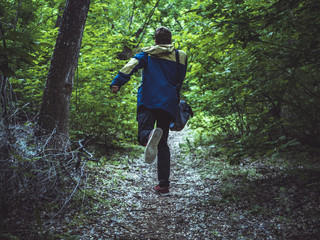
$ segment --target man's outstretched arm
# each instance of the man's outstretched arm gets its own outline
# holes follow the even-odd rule
[[[148,55],[147,53],[141,52],[133,57],[118,73],[117,75],[113,80],[110,86],[111,89],[113,93],[117,93],[120,89],[122,85],[123,85],[129,81],[131,76],[140,69],[144,67],[147,63]]]

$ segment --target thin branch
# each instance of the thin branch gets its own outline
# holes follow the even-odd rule
[[[41,20],[40,22],[28,31],[32,32],[36,30],[38,30],[39,26],[45,23],[51,18],[55,17],[59,15],[59,13],[58,13],[51,15],[47,17],[47,18],[42,21]]]
[[[4,30],[0,21],[0,31],[2,36],[3,48],[6,49],[6,44]]]
[[[180,22],[177,18],[178,17],[175,17],[175,21],[176,21],[180,28],[180,30],[183,30],[183,28]]]
[[[137,49],[140,44],[145,34],[145,28],[148,26],[151,19],[155,10],[158,5],[160,1],[161,0],[157,0],[156,4],[155,5],[149,14],[142,28],[141,30],[140,28],[139,35],[136,37],[140,37],[138,36],[142,33],[141,32],[143,33],[136,47]]]
[[[18,20],[21,7],[21,5],[22,1],[20,0],[18,2],[18,6],[17,7],[15,19],[14,24],[14,31],[16,31]]]
[[[79,186],[81,181],[81,179],[83,175],[84,166],[85,166],[87,161],[86,160],[81,168],[81,176],[80,174],[79,179],[77,183],[69,197],[68,197],[63,205],[58,212],[57,212],[51,217],[52,218],[45,223],[48,223],[50,221],[62,212],[62,211],[68,203],[72,198]]]
[[[91,158],[93,158],[93,155],[85,149],[82,143],[83,140],[80,140],[79,143],[80,146],[79,150],[82,150],[87,153],[90,157]]]
[[[258,39],[257,42],[259,42],[270,45],[284,48],[292,50],[298,52],[304,53],[308,53],[309,54],[314,52],[300,50],[295,48],[293,48],[289,46],[279,44],[270,42],[267,42],[260,39]]]
[[[129,19],[129,24],[128,31],[130,32],[131,27],[133,20],[133,18],[135,10],[136,1],[134,1],[133,4],[132,11],[131,15]]]
[[[305,88],[305,90],[309,96],[316,97],[316,98],[320,98],[320,96],[308,88],[303,84],[297,80],[296,83],[302,87],[304,90]]]

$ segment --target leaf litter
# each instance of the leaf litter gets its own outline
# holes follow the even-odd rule
[[[67,231],[71,234],[81,236],[82,239],[185,239],[320,239],[320,213],[319,200],[320,184],[319,168],[311,169],[300,169],[300,179],[289,171],[284,171],[282,166],[275,166],[264,161],[246,162],[238,166],[230,166],[221,159],[217,159],[215,163],[199,153],[199,148],[186,150],[185,142],[191,140],[189,131],[171,132],[169,138],[171,153],[171,179],[170,197],[159,196],[152,192],[152,187],[157,184],[156,161],[150,165],[146,164],[142,156],[137,158],[126,156],[115,165],[107,163],[97,167],[90,167],[86,190],[93,192],[93,198],[86,197],[82,206],[81,211],[71,210],[56,222],[54,230],[62,233]]]

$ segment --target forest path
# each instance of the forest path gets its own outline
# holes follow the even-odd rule
[[[129,159],[129,163],[120,164],[117,166],[110,166],[105,175],[101,177],[101,169],[96,185],[99,189],[99,181],[104,183],[101,192],[107,191],[101,194],[105,201],[103,208],[100,206],[99,215],[96,220],[90,231],[86,231],[86,234],[82,233],[83,239],[197,239],[212,239],[214,230],[212,225],[216,222],[220,215],[226,213],[217,208],[213,209],[209,204],[210,192],[204,181],[201,178],[197,168],[195,168],[189,158],[182,157],[181,153],[180,144],[185,143],[187,138],[193,140],[188,131],[183,131],[179,132],[170,132],[168,141],[171,151],[171,179],[170,197],[159,196],[152,191],[152,187],[157,184],[156,160],[152,165],[145,164],[143,156],[137,159]],[[112,179],[111,183],[105,179]]]
[[[82,212],[78,207],[72,208],[63,221],[59,222],[60,227],[55,226],[56,230],[74,235],[78,235],[80,240],[107,240],[111,239],[126,240],[136,239],[141,240],[166,240],[255,239],[319,239],[320,219],[320,209],[319,188],[320,184],[319,163],[312,168],[302,165],[292,166],[286,171],[280,166],[265,163],[265,161],[244,162],[239,165],[229,165],[225,159],[213,158],[206,154],[211,150],[200,147],[195,148],[193,142],[193,134],[191,130],[186,130],[179,132],[170,132],[168,141],[171,151],[171,185],[169,197],[163,197],[153,193],[152,189],[157,183],[156,161],[150,165],[145,163],[143,155],[139,153],[138,158],[126,153],[115,154],[116,162],[110,159],[100,165],[89,168],[86,189],[89,196],[83,198]]]

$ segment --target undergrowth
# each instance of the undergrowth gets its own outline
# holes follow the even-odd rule
[[[305,153],[293,154],[297,151],[292,151],[284,152],[270,156],[250,157],[244,157],[236,163],[229,160],[228,156],[221,153],[221,149],[214,144],[211,139],[204,139],[199,135],[192,141],[188,139],[182,147],[183,155],[190,160],[187,165],[198,168],[202,178],[208,183],[208,188],[212,188],[212,194],[210,198],[206,200],[207,204],[219,207],[235,206],[239,211],[234,218],[238,219],[245,218],[267,218],[271,219],[275,222],[273,231],[282,239],[309,239],[320,234],[318,230],[320,225],[319,219],[320,213],[318,195],[320,192],[320,170],[319,157]],[[286,231],[278,231],[276,223],[281,224]],[[298,223],[301,229],[294,231],[290,230]]]

